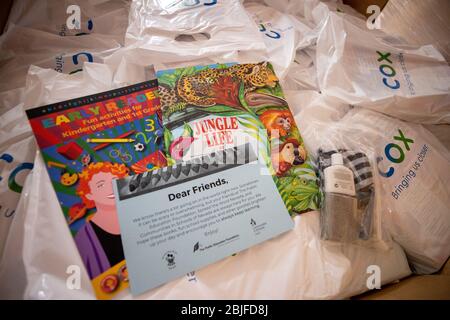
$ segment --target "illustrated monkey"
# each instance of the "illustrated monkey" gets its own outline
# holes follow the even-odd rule
[[[273,134],[279,137],[287,136],[290,131],[295,124],[293,117],[289,110],[269,110],[262,113],[259,118],[267,130],[270,138]],[[276,134],[275,130],[278,130],[278,134]]]

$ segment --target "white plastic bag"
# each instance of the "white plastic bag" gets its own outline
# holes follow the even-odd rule
[[[284,78],[288,70],[294,59],[298,45],[305,40],[305,38],[312,29],[293,16],[282,13],[268,6],[250,2],[244,6],[257,25],[262,35],[267,48],[265,55],[259,59],[262,61],[270,61],[274,67],[275,71],[280,79]]]
[[[351,7],[345,5],[338,1],[321,2],[317,0],[287,1],[277,1],[265,0],[270,7],[251,1],[245,2],[245,7],[258,25],[266,44],[267,50],[266,54],[258,59],[271,61],[282,83],[284,88],[295,90],[318,90],[315,62],[315,47],[318,35],[330,12],[339,12],[354,16],[358,18],[364,18]],[[255,52],[249,52],[249,55],[255,56]]]
[[[94,34],[82,37],[62,37],[42,31],[23,27],[16,26],[9,29],[8,32],[1,37],[0,48],[1,62],[3,66],[0,72],[1,77],[9,80],[0,83],[0,91],[10,90],[19,88],[25,86],[25,79],[28,69],[31,64],[46,68],[50,68],[62,73],[74,73],[81,70],[83,62],[102,62],[104,58],[120,48],[120,44],[112,38]]]
[[[330,12],[337,12],[349,15],[362,19],[364,19],[364,17],[350,6],[343,4],[342,0],[263,0],[266,4],[275,9],[294,16],[312,29],[305,38],[308,43],[301,43],[300,48],[303,48],[313,43],[317,38],[319,32]]]
[[[85,299],[94,298],[93,291],[89,279],[82,262],[59,205],[50,181],[41,154],[36,152],[35,166],[26,183],[17,209],[16,216],[11,226],[4,253],[0,265],[0,278],[3,284],[0,290],[1,298],[18,299]],[[81,274],[80,289],[70,289],[68,277],[75,272]]]
[[[312,47],[301,50],[297,50],[294,61],[290,66],[287,74],[285,78],[282,82],[283,88],[290,90],[312,90],[319,91],[317,80],[315,60],[315,49]]]
[[[377,199],[376,215],[382,219],[381,225],[387,227],[391,236],[403,247],[415,272],[420,273],[431,273],[438,270],[450,255],[450,188],[447,182],[450,181],[450,155],[448,150],[430,133],[422,125],[404,122],[363,108],[351,108],[345,104],[315,92],[303,92],[291,96],[290,104],[302,112],[295,112],[298,125],[306,146],[314,156],[319,148],[350,147],[371,155],[375,165],[374,171],[375,192]]]
[[[18,105],[23,101],[24,97],[24,90],[23,86],[18,88],[9,90],[1,92],[0,93],[0,115],[2,115],[10,109]]]
[[[44,0],[37,1],[30,0],[18,0],[14,2],[6,27],[6,31],[15,25],[27,27],[43,31],[60,36],[71,36],[93,34],[99,34],[112,36],[118,42],[123,44],[125,32],[128,24],[128,18],[129,2],[125,0]],[[69,8],[72,4],[79,7],[80,15],[79,28],[69,29],[67,22],[68,18],[75,14],[77,9]]]
[[[316,63],[318,80],[321,91],[325,94],[339,99],[350,104],[372,109],[404,120],[422,123],[450,123],[450,68],[440,53],[431,46],[414,47],[398,44],[397,40],[389,37],[381,31],[367,29],[365,21],[346,15],[341,15],[330,13],[317,41]]]
[[[136,0],[131,3],[129,25],[126,35],[126,45],[131,48],[135,47],[166,54],[171,61],[170,56],[180,56],[198,58],[214,55],[218,55],[228,52],[247,50],[264,50],[265,46],[262,37],[255,24],[247,14],[239,0],[222,1],[210,0],[195,1],[191,0],[174,0],[170,1],[150,0]],[[190,60],[186,58],[182,60]]]
[[[151,65],[156,70],[172,69],[172,68],[219,63],[226,63],[232,61],[239,61],[237,52],[224,53],[223,55],[207,55],[202,57],[192,56],[186,56],[179,52],[170,53],[160,52],[132,46],[123,48],[117,51],[110,56],[104,59],[104,62],[114,74],[114,84],[119,87],[125,85],[140,82],[149,79],[147,71]]]
[[[113,74],[110,69],[106,65],[94,63],[84,63],[82,72],[70,75],[59,73],[51,69],[45,69],[34,66],[30,67],[26,82],[24,108],[28,109],[52,103],[92,94],[112,89]]]
[[[304,16],[306,20],[318,27],[321,28],[330,13],[332,12],[336,14],[343,14],[347,16],[352,16],[356,18],[365,20],[363,15],[362,15],[351,7],[342,3],[340,0],[336,1],[326,1],[310,0],[305,2],[304,11]]]
[[[405,250],[413,270],[418,273],[432,273],[440,269],[450,255],[450,184],[450,152],[427,130],[423,126],[399,121],[368,110],[362,110],[348,115],[345,120],[346,124],[356,123],[367,131],[378,131],[373,140],[380,143],[378,147],[379,161],[378,165],[382,182],[383,192],[383,206],[387,211],[384,216],[388,223],[391,235]]]
[[[327,155],[331,156],[331,153],[340,152],[344,158],[344,164],[353,171],[358,206],[357,212],[351,214],[356,216],[349,220],[348,225],[340,226],[327,225],[327,221],[334,221],[332,215],[333,211],[326,214],[322,211],[322,231],[329,230],[339,230],[343,234],[353,234],[355,242],[365,246],[387,247],[391,245],[391,240],[386,231],[386,226],[383,225],[383,207],[381,187],[381,181],[377,178],[376,156],[377,146],[366,142],[351,125],[341,123],[341,119],[350,111],[350,106],[323,95],[314,91],[287,92],[288,100],[293,107],[294,114],[306,146],[316,162],[323,182],[323,168],[330,165],[331,158],[327,160]],[[327,196],[324,192],[323,209],[328,208]],[[354,220],[358,223],[352,227],[349,222]],[[349,213],[342,216],[350,217]]]
[[[450,125],[425,125],[425,128],[431,132],[447,149],[449,152],[450,150]]]
[[[22,193],[24,183],[33,166],[34,156],[36,149],[36,144],[32,135],[30,127],[22,109],[21,104],[0,116],[0,257],[2,256],[3,248],[8,235],[10,226],[15,217],[16,206]]]

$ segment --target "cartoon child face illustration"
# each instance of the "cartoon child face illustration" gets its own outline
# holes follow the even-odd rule
[[[92,175],[91,179],[88,183],[90,191],[91,192],[86,194],[86,198],[95,202],[96,206],[103,205],[108,205],[112,206],[115,204],[114,200],[114,196],[112,184],[112,180],[117,177],[110,172],[100,172]]]
[[[113,192],[113,179],[128,176],[129,169],[125,165],[116,163],[104,162],[98,162],[88,164],[79,175],[79,184],[77,188],[77,193],[82,200],[83,204],[81,204],[85,210],[95,208],[95,213],[86,220],[84,224],[77,232],[75,239],[85,265],[88,266],[90,279],[92,279],[123,260],[124,258],[120,240],[120,227],[117,215]],[[102,288],[107,291],[114,290],[110,283],[113,279],[103,281]],[[110,239],[116,239],[116,242],[111,242]]]
[[[116,163],[114,164],[107,162],[100,162],[96,163],[90,163],[80,174],[80,185],[78,186],[77,193],[82,199],[85,205],[89,208],[98,207],[106,207],[115,205],[112,183],[113,179],[127,176],[129,170],[125,165]]]

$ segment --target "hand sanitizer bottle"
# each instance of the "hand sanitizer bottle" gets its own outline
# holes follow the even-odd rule
[[[347,195],[351,196],[355,196],[355,191],[354,176],[352,170],[348,168],[343,165],[343,159],[342,154],[338,153],[334,153],[331,157],[331,166],[324,169],[325,187],[325,192],[329,192]]]
[[[322,239],[342,242],[350,242],[358,239],[359,235],[359,221],[357,217],[358,213],[354,179],[354,175],[352,170],[343,165],[343,158],[341,153],[334,153],[331,157],[331,166],[324,169],[324,201],[321,213],[321,235]]]

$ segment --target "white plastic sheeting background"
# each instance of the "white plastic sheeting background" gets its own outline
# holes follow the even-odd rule
[[[331,24],[342,15],[330,18],[330,12],[345,12],[347,16],[358,17],[354,10],[336,1],[322,3],[317,0],[289,1],[245,1],[247,11],[239,1],[217,1],[217,6],[204,7],[205,0],[195,7],[177,8],[177,16],[162,8],[161,1],[135,1],[130,5],[129,1],[99,0],[70,1],[82,8],[82,26],[91,18],[95,27],[86,35],[74,37],[71,32],[58,36],[67,15],[63,14],[68,3],[60,1],[37,2],[23,0],[15,2],[6,33],[0,38],[1,64],[0,75],[9,81],[2,81],[0,93],[0,152],[16,152],[17,161],[34,161],[34,168],[26,179],[25,171],[18,181],[24,185],[22,193],[12,195],[5,181],[12,167],[1,163],[0,197],[2,204],[8,198],[8,205],[17,211],[9,220],[0,220],[5,237],[3,242],[4,250],[0,264],[1,297],[34,299],[77,298],[95,298],[84,269],[81,290],[68,290],[66,286],[66,268],[72,264],[82,264],[52,188],[23,110],[28,108],[99,92],[145,80],[151,76],[151,63],[158,69],[216,62],[272,60],[279,74],[284,88],[296,90],[287,92],[288,100],[307,145],[313,153],[317,140],[306,127],[315,123],[308,115],[320,116],[319,121],[325,128],[346,115],[356,113],[347,105],[354,102],[351,89],[339,82],[327,87],[321,75],[333,72],[341,63],[337,60],[327,60],[316,44],[322,47]],[[411,273],[405,254],[397,241],[403,246],[418,271],[429,272],[436,269],[448,253],[448,229],[440,241],[425,231],[405,208],[380,204],[380,212],[391,210],[393,216],[379,220],[377,243],[368,245],[340,245],[320,240],[318,212],[312,212],[296,217],[293,231],[197,271],[195,277],[182,277],[136,298],[236,298],[313,299],[344,298],[366,291],[367,266],[379,265],[383,284],[406,276]],[[436,157],[442,160],[435,168],[431,183],[435,186],[437,201],[448,207],[448,191],[436,177],[448,171],[448,152],[422,126],[413,128],[420,137],[436,146]],[[54,56],[64,54],[69,58],[81,48],[95,52],[94,64],[82,61],[83,71],[68,75],[71,68],[55,72]],[[442,115],[449,112],[449,106],[441,105],[439,109],[414,107],[415,121],[427,119],[444,119]],[[440,219],[448,222],[450,211],[434,210],[430,207],[421,218],[427,220]],[[261,23],[279,33],[281,39],[272,39],[263,34]],[[448,98],[448,88],[429,73],[425,76],[439,82],[440,93]],[[180,34],[193,34],[194,40],[185,42],[173,40]],[[348,126],[358,130],[366,124],[349,121]],[[205,31],[212,37],[206,41],[197,34]],[[128,292],[122,292],[118,298],[132,298]],[[30,64],[36,64],[29,69],[26,79],[23,71]],[[195,24],[180,17],[194,17]],[[330,95],[319,95],[318,90],[329,91]],[[437,57],[428,60],[435,66]],[[325,62],[322,67],[317,63],[319,58]],[[11,36],[18,33],[23,41]],[[384,112],[389,114],[394,108],[387,108]],[[389,197],[380,192],[381,200]],[[421,234],[417,239],[410,239],[417,233]],[[347,118],[359,119],[356,114]],[[222,15],[229,11],[233,16]],[[445,66],[435,67],[444,71]]]

